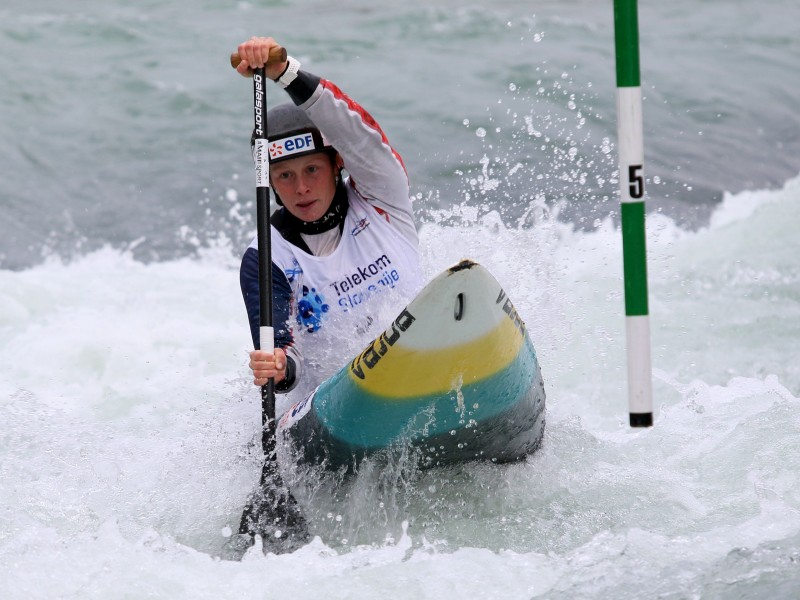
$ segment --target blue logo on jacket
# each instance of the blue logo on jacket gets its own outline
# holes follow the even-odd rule
[[[329,311],[330,307],[325,301],[324,297],[313,288],[309,289],[303,285],[303,290],[302,297],[298,303],[297,320],[308,332],[314,332],[320,329],[322,325],[322,318],[323,314]]]
[[[292,267],[284,271],[285,274],[289,283],[293,283],[296,277],[303,274],[303,271],[296,259],[293,259]]]
[[[358,221],[356,225],[351,231],[352,236],[356,236],[370,225],[369,219],[365,216]]]

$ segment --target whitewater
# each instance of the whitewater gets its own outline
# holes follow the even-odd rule
[[[227,4],[211,0],[198,6],[88,2],[68,13],[56,3],[0,8],[0,70],[10,83],[0,90],[3,173],[0,204],[0,596],[10,599],[397,598],[788,598],[800,596],[800,241],[800,124],[794,102],[800,46],[790,34],[799,8],[785,0],[772,14],[756,2],[642,3],[643,82],[645,89],[645,168],[648,178],[647,240],[655,407],[653,428],[628,428],[621,238],[618,221],[610,4],[587,0],[529,5],[508,0],[488,8],[452,2],[344,3],[346,13],[312,1]],[[416,197],[423,267],[427,278],[466,257],[485,265],[510,295],[536,346],[547,393],[547,423],[542,448],[522,463],[412,473],[402,467],[365,471],[346,491],[312,488],[307,508],[314,540],[292,554],[266,556],[256,548],[238,562],[220,558],[260,470],[260,399],[245,366],[251,342],[238,282],[239,258],[253,232],[248,83],[233,79],[224,60],[256,18],[279,20],[286,45],[370,107],[406,160]],[[179,46],[203,36],[195,71],[173,59]],[[373,83],[391,56],[396,84]],[[56,47],[64,60],[51,72],[43,59]],[[35,81],[49,72],[55,85],[37,96]],[[303,29],[312,17],[330,24],[327,31]],[[99,55],[127,61],[117,68],[91,58]],[[32,58],[22,70],[12,57]]]
[[[324,535],[290,556],[247,555],[240,565],[217,559],[257,473],[258,399],[243,366],[246,340],[234,256],[225,246],[206,250],[197,258],[142,265],[126,251],[104,249],[68,263],[55,258],[29,270],[0,273],[2,403],[2,557],[6,597],[280,597],[287,593],[347,598],[392,597],[533,597],[539,594],[568,597],[687,597],[685,593],[722,591],[729,585],[797,588],[800,525],[797,441],[798,417],[798,244],[788,245],[800,198],[800,178],[780,190],[727,196],[708,227],[689,234],[664,217],[649,220],[656,410],[655,427],[642,431],[627,428],[619,234],[610,223],[585,234],[551,220],[531,230],[506,228],[490,214],[467,229],[428,224],[421,229],[426,271],[430,274],[463,256],[457,241],[471,235],[470,255],[491,269],[506,288],[515,290],[517,306],[536,343],[548,391],[548,425],[543,449],[522,464],[422,475],[402,504],[366,494],[358,509],[331,503],[317,526]],[[536,265],[519,278],[522,251],[537,256]],[[368,522],[357,545],[346,538],[360,521]]]

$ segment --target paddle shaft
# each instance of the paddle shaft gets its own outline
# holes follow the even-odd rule
[[[271,230],[269,208],[269,166],[266,129],[267,125],[266,109],[265,68],[258,68],[253,72],[254,104],[254,157],[256,165],[256,197],[259,279],[260,349],[274,354],[274,330],[272,320]],[[266,460],[273,460],[275,428],[275,402],[274,379],[270,378],[267,384],[262,387],[262,421],[263,427],[262,442]]]

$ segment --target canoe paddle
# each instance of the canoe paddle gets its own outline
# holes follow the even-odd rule
[[[264,461],[258,489],[250,497],[241,517],[239,533],[248,536],[247,546],[256,534],[262,537],[264,551],[279,553],[292,551],[309,540],[307,525],[294,497],[282,480],[277,458],[274,378],[261,388],[262,406],[262,442]],[[254,157],[256,165],[257,224],[260,310],[260,349],[274,354],[274,332],[272,320],[272,282],[271,235],[269,205],[269,164],[267,142],[267,112],[265,68],[252,69],[254,96],[254,124],[255,134]],[[268,63],[286,61],[286,50],[276,46],[270,52]],[[235,53],[231,58],[231,63],[234,68],[242,61]]]

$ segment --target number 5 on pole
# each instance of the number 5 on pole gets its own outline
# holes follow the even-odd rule
[[[645,231],[645,185],[643,170],[642,96],[640,81],[637,0],[614,0],[617,91],[618,141],[621,202],[621,225],[623,241],[623,264],[625,297],[628,376],[629,418],[631,427],[647,427],[653,424],[651,351],[648,300]]]
[[[639,199],[644,197],[644,180],[641,174],[644,165],[630,165],[628,169],[629,189],[629,195],[631,199]]]

